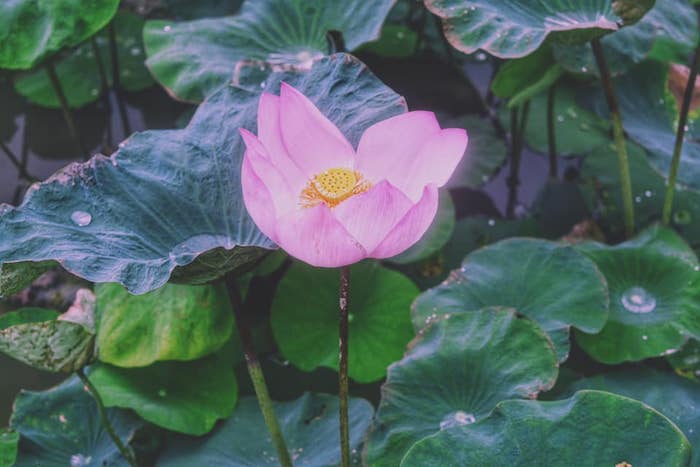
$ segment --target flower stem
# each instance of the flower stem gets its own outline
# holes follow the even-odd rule
[[[603,51],[600,41],[596,38],[591,41],[593,51],[601,78],[612,120],[614,140],[618,156],[620,176],[622,186],[625,232],[628,238],[632,236],[634,232],[634,210],[631,179],[623,125],[618,103],[614,91],[611,76]]]
[[[349,435],[348,412],[348,356],[349,316],[348,312],[349,302],[350,276],[350,270],[349,266],[343,266],[340,271],[339,310],[340,308],[339,345],[339,415],[341,450],[341,467],[349,467],[350,463],[350,450]]]
[[[100,51],[95,36],[90,38],[91,46],[95,59],[101,83],[102,98],[105,109],[107,123],[106,128],[106,144],[111,150],[112,142],[111,119],[111,109],[109,93],[109,85],[105,69],[102,61]]]
[[[123,456],[132,467],[137,467],[137,464],[131,452],[123,443],[114,430],[108,417],[101,397],[93,384],[85,374],[82,368],[76,371],[77,375],[88,390],[96,403],[98,410],[101,423],[103,427],[106,431]]]
[[[662,220],[665,225],[669,224],[671,217],[676,181],[679,165],[681,158],[688,115],[698,72],[698,64],[700,53],[700,43],[695,51],[693,58],[681,108],[679,118],[674,149],[667,185],[665,200],[663,209]]]
[[[556,140],[554,120],[554,113],[556,89],[556,82],[548,89],[547,108],[547,126],[549,166],[549,175],[551,179],[556,179],[558,176],[558,162],[556,148]]]
[[[236,326],[238,330],[248,370],[265,423],[277,453],[280,464],[284,467],[292,467],[292,463],[277,417],[276,417],[263,372],[256,352],[253,343],[250,324],[244,311],[243,303],[237,281],[232,274],[227,274],[226,279],[226,285],[233,307],[236,320]]]
[[[46,70],[55,93],[59,101],[67,127],[77,147],[86,161],[89,157],[88,153],[83,143],[69,107],[69,105],[52,61],[50,59],[46,64]]]
[[[20,177],[29,182],[34,182],[38,180],[37,178],[29,174],[25,166],[8,146],[0,140],[0,147],[6,155],[12,164],[17,170]]]
[[[112,70],[112,84],[116,97],[117,105],[122,123],[123,132],[125,137],[131,134],[130,126],[125,106],[123,101],[120,81],[119,66],[118,52],[116,40],[116,33],[113,22],[108,25],[108,31],[110,47],[110,51]]]
[[[511,117],[510,121],[511,131],[511,151],[510,172],[507,181],[508,189],[508,200],[506,208],[506,217],[513,218],[515,213],[515,209],[517,202],[517,188],[520,182],[519,177],[521,157],[524,143],[524,137],[529,111],[529,101],[526,101],[522,106],[511,110]]]

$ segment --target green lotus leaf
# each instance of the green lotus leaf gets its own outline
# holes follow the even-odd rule
[[[215,355],[191,362],[162,362],[144,368],[132,369],[125,369],[103,364],[94,365],[89,376],[103,399],[105,406],[127,408],[133,410],[147,421],[170,430],[192,435],[202,435],[211,431],[216,421],[230,416],[235,406],[238,395],[236,380],[230,358]]]
[[[676,232],[669,228],[656,225],[647,229],[631,240],[611,247],[593,242],[581,244],[578,248],[594,261],[607,280],[610,296],[610,317],[600,333],[580,332],[576,334],[577,342],[592,357],[604,363],[617,363],[657,356],[675,351],[684,343],[688,336],[700,337],[700,321],[696,313],[700,287],[700,267],[693,251]]]
[[[505,62],[499,69],[491,83],[491,89],[495,95],[501,98],[509,98],[508,108],[517,107],[551,86],[557,81],[563,72],[560,66],[555,63],[550,47],[542,47],[533,53],[525,57]]]
[[[189,125],[184,130],[157,130],[134,134],[112,157],[97,156],[84,164],[73,164],[30,190],[19,207],[0,206],[0,256],[2,264],[56,260],[70,272],[93,282],[116,282],[126,286],[133,293],[142,293],[162,287],[178,265],[178,282],[200,283],[213,280],[227,272],[246,270],[274,245],[257,228],[246,212],[242,199],[239,173],[244,150],[238,128],[255,130],[259,94],[264,91],[277,93],[280,81],[284,80],[307,95],[356,145],[362,132],[371,124],[405,111],[405,101],[367,71],[364,65],[348,55],[338,54],[316,62],[310,70],[267,73],[263,87],[257,74],[259,67],[251,65],[240,71],[241,85],[224,87],[200,106]],[[187,268],[199,256],[202,260]]]
[[[384,57],[399,58],[403,58],[410,57],[414,55],[420,42],[419,35],[413,30],[403,25],[386,23],[382,28],[380,36],[377,40],[369,42],[360,47],[356,52],[361,53],[365,52]]]
[[[494,177],[505,162],[508,155],[508,149],[504,140],[497,135],[491,123],[487,120],[473,115],[456,119],[453,123],[455,127],[469,128],[469,142],[467,151],[455,170],[447,185],[450,188],[479,188]]]
[[[0,465],[5,466],[14,466],[17,455],[19,438],[19,434],[13,431],[0,431]]]
[[[404,252],[388,260],[393,263],[404,264],[411,263],[422,260],[430,256],[444,246],[451,237],[455,226],[455,208],[451,196],[448,191],[442,190],[439,194],[439,201],[437,213],[432,223],[426,232],[420,240]]]
[[[15,467],[62,467],[68,465],[95,465],[108,466],[125,465],[121,454],[108,434],[101,425],[97,405],[78,378],[74,376],[57,387],[42,392],[22,391],[16,398],[10,426],[20,434],[19,451]],[[117,436],[127,445],[143,422],[129,412],[118,409],[107,409],[107,415]]]
[[[94,359],[95,331],[95,296],[87,289],[80,289],[73,305],[62,315],[52,310],[37,308],[24,308],[8,313],[0,315],[0,351],[35,368],[46,371],[70,373],[82,368]]]
[[[406,344],[414,337],[411,325],[409,309],[411,303],[418,293],[417,287],[401,273],[383,268],[374,262],[364,262],[351,267],[349,307],[349,348],[349,376],[357,382],[369,382],[378,380],[384,377],[389,364],[401,358]],[[314,268],[299,262],[293,264],[282,279],[273,299],[271,313],[271,326],[276,341],[284,357],[302,370],[310,371],[320,366],[338,369],[338,300],[339,274],[337,270]],[[309,293],[309,287],[313,287],[313,293]]]
[[[101,284],[96,287],[98,321],[97,344],[100,361],[122,367],[144,367],[157,361],[172,360],[194,360],[220,349],[230,337],[233,329],[233,313],[224,284],[199,286],[168,284],[157,290],[140,296],[131,295],[122,287],[116,284]]]
[[[667,90],[668,66],[659,62],[649,61],[636,67],[628,73],[619,77],[613,81],[621,112],[625,130],[629,137],[645,149],[650,162],[661,174],[668,175],[676,136],[677,107]],[[686,134],[677,180],[682,184],[694,189],[700,189],[700,141]],[[605,101],[601,93],[596,91],[589,100],[600,115],[607,116],[607,111]]]
[[[0,3],[0,68],[19,69],[27,69],[31,68],[50,55],[64,48],[76,45],[94,34],[109,22],[116,12],[120,0],[95,0],[88,2],[77,0],[54,0],[47,2],[39,0],[17,0]]]
[[[340,0],[332,2],[319,2],[315,0],[293,0],[280,3],[274,0],[247,0],[237,16],[204,19],[186,22],[148,21],[143,32],[148,57],[147,64],[156,79],[173,95],[182,100],[199,102],[233,78],[237,63],[246,60],[260,60],[273,65],[273,69],[310,68],[314,60],[334,51],[326,35],[331,30],[341,32],[347,49],[351,51],[363,43],[379,37],[380,28],[394,1],[390,0],[367,2],[360,0]]]
[[[585,158],[581,173],[583,178],[589,180],[593,192],[591,208],[597,209],[601,216],[602,224],[612,237],[621,238],[624,231],[622,219],[623,206],[618,164],[615,148],[607,145],[598,148]],[[635,219],[638,230],[659,220],[662,212],[666,190],[666,180],[647,160],[646,152],[636,144],[628,142],[628,156],[630,171],[633,182],[633,193],[635,204]],[[676,184],[676,190],[671,220],[674,227],[696,250],[700,249],[700,223],[693,220],[700,218],[700,192]]]
[[[567,359],[569,349],[568,332],[571,326],[590,332],[598,332],[604,326],[608,315],[608,296],[605,281],[593,262],[569,246],[545,240],[522,238],[504,240],[471,253],[465,258],[460,269],[453,271],[446,281],[440,285],[421,294],[413,304],[413,326],[417,331],[430,322],[433,316],[445,313],[470,313],[488,306],[512,307],[537,322],[549,335],[554,342],[560,361]]]
[[[620,25],[636,22],[653,4],[653,0],[636,1],[632,0],[617,1],[609,0],[505,0],[498,2],[487,0],[424,0],[427,8],[442,19],[445,36],[454,47],[465,53],[472,53],[479,49],[501,58],[514,58],[526,56],[538,49],[548,36],[555,40],[567,43],[585,42],[593,38],[619,29]],[[629,3],[642,8],[631,11],[623,7]]]
[[[554,100],[554,116],[556,153],[560,156],[584,155],[598,147],[610,143],[610,125],[608,121],[601,119],[598,115],[583,108],[576,102],[576,83],[562,78],[556,85]],[[547,93],[541,93],[530,99],[530,115],[525,131],[525,140],[528,146],[536,151],[544,154],[548,154],[547,103],[548,97]],[[502,121],[508,118],[504,112],[501,117]]]
[[[113,23],[115,34],[119,67],[119,78],[121,87],[130,91],[141,90],[153,84],[153,79],[144,64],[145,56],[141,37],[144,21],[142,17],[126,12],[119,12],[114,18]],[[102,92],[102,84],[97,63],[91,43],[85,42],[71,51],[64,57],[56,61],[55,68],[70,107],[80,107],[98,99]],[[19,76],[15,81],[15,89],[32,103],[49,108],[60,108],[60,103],[45,70],[41,69]],[[108,83],[112,85],[112,65],[108,35],[107,31],[101,31],[95,38]]]
[[[700,403],[700,388],[699,384],[671,374],[659,372],[648,368],[641,367],[635,369],[621,370],[598,376],[582,379],[573,383],[570,388],[571,392],[583,389],[591,389],[610,392],[638,400],[659,411],[681,429],[694,448],[700,446],[700,418],[697,412],[697,408]],[[695,466],[700,465],[700,453],[694,449],[692,461],[690,465]]]
[[[616,75],[627,72],[632,66],[641,62],[651,54],[657,42],[659,46],[654,56],[659,59],[673,60],[682,57],[680,61],[685,62],[686,58],[693,50],[698,40],[698,17],[694,9],[687,0],[656,0],[653,8],[636,24],[602,38],[601,44],[612,74]],[[571,72],[600,76],[590,44],[566,45],[556,44],[554,48],[554,55],[561,66]]]
[[[585,390],[566,400],[549,402],[529,401],[503,401],[490,417],[473,425],[456,427],[426,438],[414,445],[401,462],[402,467],[430,465],[488,465],[528,466],[541,465],[573,465],[586,467],[631,465],[635,467],[686,466],[690,459],[690,444],[681,431],[668,419],[652,408],[638,401],[606,392]]]
[[[536,397],[539,392],[551,388],[556,380],[558,363],[554,348],[544,332],[529,319],[519,318],[514,310],[492,308],[469,313],[448,314],[432,319],[432,325],[424,329],[409,346],[404,358],[390,367],[387,380],[382,387],[382,398],[366,445],[365,458],[369,466],[397,466],[406,452],[418,440],[452,426],[473,423],[487,416],[498,402],[506,399]]]
[[[222,467],[247,466],[279,466],[275,451],[269,437],[264,436],[266,429],[257,401],[252,397],[242,398],[232,416],[206,437],[198,438],[174,437],[168,444],[156,465],[162,467],[218,466]],[[340,446],[338,430],[338,406],[337,397],[323,394],[306,393],[294,401],[273,403],[291,457],[295,464],[313,467],[336,465],[340,464]],[[350,445],[353,450],[358,448],[371,421],[373,410],[372,405],[362,399],[351,398],[349,402],[349,419]]]

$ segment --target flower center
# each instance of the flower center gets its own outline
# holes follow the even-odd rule
[[[367,191],[371,186],[369,182],[363,179],[362,175],[358,172],[344,168],[333,168],[315,175],[308,183],[301,193],[300,200],[302,207],[312,207],[320,203],[324,203],[333,208],[343,201],[354,195]]]

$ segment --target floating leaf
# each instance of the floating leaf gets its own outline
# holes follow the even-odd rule
[[[120,0],[95,0],[88,2],[77,0],[54,0],[47,2],[36,0],[17,0],[0,3],[0,68],[19,69],[30,69],[48,56],[64,48],[76,45],[94,34],[109,22],[116,12]]]
[[[387,365],[401,358],[406,344],[414,335],[412,331],[409,311],[411,303],[418,293],[417,287],[400,273],[383,268],[374,262],[364,262],[351,267],[351,285],[349,301],[349,347],[353,349],[349,354],[349,376],[359,382],[372,382],[384,377]],[[337,270],[313,268],[302,263],[295,263],[286,273],[279,285],[272,304],[271,326],[277,343],[284,357],[304,371],[310,371],[320,366],[338,369],[338,294],[339,274]],[[313,293],[309,293],[309,287],[313,287]]]
[[[413,321],[415,330],[419,330],[430,320],[431,316],[446,313],[470,313],[488,306],[511,307],[538,323],[551,337],[561,361],[567,358],[569,346],[568,331],[570,326],[596,333],[604,326],[608,313],[608,297],[605,281],[593,262],[569,246],[540,239],[515,238],[502,241],[473,252],[466,257],[460,269],[454,270],[445,282],[419,296],[413,304]]]
[[[618,370],[613,373],[582,379],[572,384],[570,388],[571,392],[583,389],[591,389],[610,392],[641,401],[657,410],[681,429],[694,448],[700,447],[700,418],[697,413],[697,408],[700,404],[700,385],[674,375],[641,367],[633,370]],[[700,465],[700,453],[694,449],[691,465],[695,466]]]
[[[653,8],[636,24],[601,38],[601,44],[612,75],[625,73],[633,66],[641,62],[651,54],[656,43],[660,44],[654,56],[661,59],[672,59],[683,56],[682,61],[691,53],[698,39],[698,22],[697,13],[687,0],[656,0]],[[554,53],[560,65],[571,72],[600,76],[590,44],[568,45],[554,45]]]
[[[313,0],[292,0],[280,3],[274,0],[247,0],[243,5],[239,14],[235,16],[176,23],[169,21],[148,21],[144,30],[144,39],[148,57],[147,64],[154,76],[172,94],[182,100],[199,102],[232,78],[237,64],[243,60],[261,60],[273,65],[273,69],[310,68],[315,60],[333,51],[326,35],[329,31],[340,31],[348,50],[354,49],[363,43],[378,37],[381,25],[394,1],[390,0],[367,2],[360,0],[342,0],[331,2],[320,2]]]
[[[638,1],[634,0],[621,1],[605,0],[592,2],[588,0],[557,0],[541,1],[503,0],[499,2],[488,0],[424,0],[427,8],[442,19],[445,35],[452,46],[465,53],[473,53],[479,49],[501,58],[515,58],[525,56],[537,50],[549,35],[555,40],[568,43],[584,42],[608,32],[617,31],[619,24],[636,22],[653,4],[653,0]],[[631,2],[640,8],[633,12],[623,11],[624,5]]]
[[[178,282],[200,283],[213,280],[229,271],[243,271],[274,245],[257,229],[243,206],[239,173],[244,149],[238,130],[240,126],[255,131],[258,99],[262,91],[278,93],[279,81],[284,80],[306,94],[356,145],[362,132],[373,123],[405,111],[405,101],[367,71],[365,66],[350,56],[340,54],[316,62],[311,70],[274,73],[267,76],[263,85],[241,71],[244,87],[227,85],[201,105],[187,128],[180,130],[157,130],[134,134],[113,157],[98,156],[83,164],[73,164],[29,191],[20,207],[0,206],[0,257],[3,263],[57,260],[70,272],[93,282],[119,282],[133,293],[143,293],[163,286],[178,265]],[[199,257],[207,259],[195,262],[194,269],[185,268]],[[247,70],[259,70],[256,65]]]
[[[123,367],[140,367],[149,365],[157,361],[172,360],[194,360],[220,349],[231,335],[233,328],[233,314],[224,285],[193,286],[168,284],[157,290],[140,296],[131,295],[121,286],[114,284],[103,284],[96,288],[99,323],[97,337],[100,361]]]
[[[465,154],[455,170],[447,185],[450,188],[479,188],[495,176],[503,165],[508,155],[508,149],[503,138],[498,137],[491,123],[484,119],[471,115],[453,121],[455,126],[469,129],[469,143]]]
[[[144,21],[142,17],[126,12],[118,12],[113,21],[119,67],[120,87],[130,91],[141,90],[153,84],[153,80],[144,64],[145,56],[141,37]],[[61,83],[67,100],[71,107],[80,107],[96,100],[102,92],[102,82],[99,74],[99,70],[91,43],[85,42],[73,50],[66,56],[56,62],[55,67],[58,78]],[[60,108],[60,104],[45,69],[41,69],[19,76],[15,81],[15,89],[32,103],[51,108]],[[112,65],[108,35],[107,31],[101,31],[95,38],[108,83],[112,85]]]
[[[144,419],[155,424],[170,430],[193,435],[202,435],[210,432],[216,421],[230,416],[236,403],[238,395],[237,385],[230,359],[216,354],[202,359],[190,362],[162,362],[144,368],[132,369],[125,369],[103,364],[92,367],[89,377],[98,390],[106,406],[132,409]]]
[[[657,356],[673,351],[683,344],[688,335],[700,338],[700,321],[697,317],[697,302],[700,290],[700,267],[693,251],[673,229],[657,226],[653,226],[629,241],[613,246],[608,246],[594,242],[581,244],[578,248],[595,262],[607,280],[610,296],[610,316],[604,328],[597,334],[580,332],[576,334],[577,341],[588,354],[603,363],[617,363]]]
[[[80,369],[94,359],[95,331],[94,319],[95,307],[95,298],[91,291],[82,288],[77,294],[75,302],[67,312],[61,315],[56,311],[39,308],[23,308],[16,311],[0,315],[0,351],[35,368],[47,371],[69,373]]]
[[[41,392],[22,391],[15,401],[14,410],[10,424],[21,436],[16,467],[52,467],[92,465],[110,466],[115,465],[122,465],[123,458],[112,440],[100,423],[97,405],[78,378],[74,376],[57,387]],[[107,415],[117,435],[126,445],[143,423],[129,412],[117,409],[107,409]]]
[[[535,397],[539,392],[553,387],[557,374],[557,359],[551,343],[543,331],[528,319],[518,318],[514,310],[502,309],[487,309],[466,314],[443,315],[431,319],[432,325],[426,328],[410,345],[404,358],[390,367],[387,381],[382,387],[382,399],[376,416],[373,430],[368,437],[365,456],[369,466],[397,466],[411,445],[424,437],[453,426],[469,424],[486,417],[497,403],[505,399]],[[459,463],[443,465],[466,465]]]
[[[13,431],[0,431],[0,465],[5,466],[14,466],[17,455],[19,438],[19,434]]]
[[[426,438],[413,446],[401,463],[402,467],[433,465],[530,465],[623,466],[645,467],[670,466],[686,466],[690,459],[690,445],[681,431],[665,417],[643,403],[625,397],[598,391],[580,391],[568,400],[549,402],[527,401],[503,401],[490,417],[473,425],[456,427]]]
[[[170,467],[215,466],[219,467],[250,466],[279,466],[271,438],[261,435],[267,431],[256,398],[247,397],[241,399],[232,417],[216,428],[209,436],[202,438],[174,437],[157,463],[157,467]],[[306,393],[294,401],[273,403],[291,457],[295,464],[313,467],[336,465],[340,463],[340,443],[338,429],[338,406],[337,397],[323,394]],[[349,425],[351,449],[357,449],[371,421],[373,410],[372,405],[362,399],[349,399]]]
[[[430,256],[444,246],[450,238],[454,229],[455,223],[455,208],[451,196],[448,191],[444,190],[439,192],[439,201],[437,213],[432,223],[426,232],[418,242],[402,253],[390,259],[391,263],[406,264],[422,260]]]

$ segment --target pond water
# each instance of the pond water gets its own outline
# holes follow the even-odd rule
[[[0,139],[18,160],[28,176],[41,181],[70,162],[82,159],[74,141],[70,138],[61,111],[38,108],[30,105],[13,92],[11,81],[0,81]],[[435,110],[441,120],[446,121],[463,113],[474,112],[479,98],[472,87],[466,86],[460,74],[435,60],[408,61],[374,60],[370,57],[362,57],[382,80],[399,93],[405,96],[411,109]],[[155,85],[144,92],[125,94],[124,100],[130,131],[175,127],[188,119],[193,107],[175,102],[163,91]],[[118,111],[116,94],[111,92],[109,110],[102,100],[73,112],[80,133],[91,154],[99,152],[106,154],[127,136]],[[63,377],[33,370],[0,354],[0,427],[5,426],[11,412],[12,401],[20,389],[44,389],[60,381]],[[457,202],[458,214],[463,216],[477,214],[498,217],[504,213],[508,196],[506,181],[508,170],[507,166],[482,190],[461,192]],[[519,201],[522,211],[531,204],[547,177],[547,162],[545,158],[526,149],[521,163]],[[0,203],[18,204],[30,182],[19,177],[20,171],[0,149]],[[488,63],[473,63],[465,66],[465,70],[483,99],[492,69]]]

